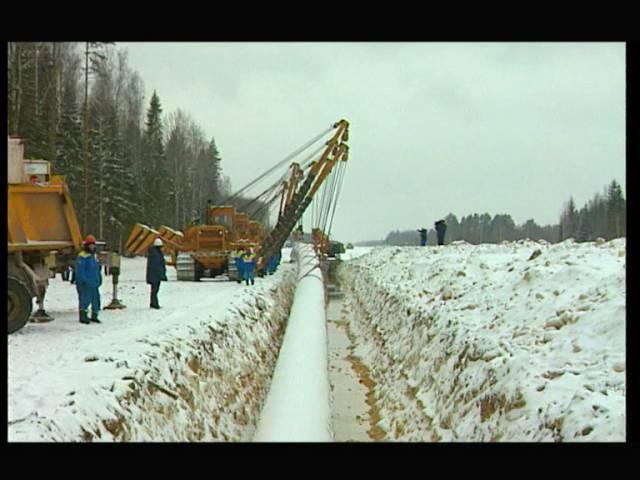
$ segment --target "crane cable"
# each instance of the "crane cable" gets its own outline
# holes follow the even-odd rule
[[[280,178],[252,200],[242,207],[243,209],[247,209],[256,202],[264,196],[266,196],[279,186],[281,186],[286,177],[286,171]]]
[[[325,148],[326,144],[322,144],[317,148],[303,160],[300,163],[300,169],[303,174],[303,180],[304,178],[304,169],[308,169],[312,166],[313,162],[317,160],[315,157]],[[286,179],[287,171],[276,184],[276,185],[283,180]],[[260,212],[264,211],[264,209],[261,209]]]
[[[336,169],[332,169],[323,187],[320,206],[320,216],[318,219],[318,227],[325,231],[328,216],[335,191],[335,187],[337,178],[336,173]]]
[[[303,170],[309,168],[314,160],[314,157],[316,157],[320,151],[324,149],[324,145],[322,145],[319,147],[302,161],[300,165],[301,172],[305,172]],[[280,182],[286,178],[287,171],[284,175],[279,181]],[[264,211],[264,209],[261,209],[260,212]],[[304,177],[304,173],[303,174],[303,179]]]
[[[329,176],[329,178],[323,187],[323,191],[319,199],[313,199],[314,206],[311,224],[319,228],[328,236],[330,236],[338,200],[341,190],[345,172],[345,162],[340,160],[337,169],[333,170]],[[327,224],[330,225],[327,231]]]
[[[312,211],[311,225],[320,228],[322,227],[323,218],[325,217],[325,213],[328,195],[326,194],[331,190],[329,185],[332,181],[334,172],[333,169],[327,178],[326,178],[318,195],[313,199],[312,204],[313,204]]]
[[[281,192],[277,190],[273,191],[270,199],[265,201],[264,204],[254,211],[252,215],[253,218],[257,218],[263,214],[263,213],[271,208],[276,200],[280,197]]]
[[[276,188],[281,185],[283,181],[287,180],[288,169],[278,178],[279,179],[275,182],[248,204],[242,207],[245,209],[247,208],[264,195],[272,191],[272,189]],[[325,147],[322,145],[316,149],[316,150],[306,157],[303,161],[301,165],[304,164],[306,168],[311,165],[311,162],[314,156],[315,156]]]
[[[258,177],[224,200],[221,204],[226,204],[240,195],[266,176],[304,151],[321,139],[328,133],[332,131],[335,127],[333,125],[294,151],[264,173]]]
[[[338,178],[341,165],[337,165],[338,168],[333,169],[331,173],[331,181],[328,195],[327,200],[326,210],[324,214],[322,226],[323,231],[328,234],[326,227],[333,202],[335,201],[335,197]]]
[[[341,165],[339,168],[339,173],[340,177],[339,181],[332,213],[331,214],[331,218],[327,235],[330,236],[331,231],[335,212],[342,187],[342,184],[346,170],[345,165]],[[347,162],[340,162],[343,163]]]
[[[287,178],[288,170],[286,170],[278,179],[278,180],[271,185],[251,201],[241,207],[245,211],[249,214],[248,209],[255,203],[281,185],[283,181]],[[323,144],[318,147],[301,162],[301,170],[308,168],[312,165],[314,158],[320,151],[324,149],[325,145]],[[272,202],[278,197],[277,193],[275,196],[266,202],[267,203],[251,213],[251,217],[257,218],[257,216],[262,215],[267,208],[271,206]],[[273,171],[275,167],[270,170]],[[258,181],[256,180],[254,184]]]

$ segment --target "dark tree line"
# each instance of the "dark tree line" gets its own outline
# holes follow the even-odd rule
[[[214,139],[206,139],[202,129],[184,112],[179,110],[165,117],[158,93],[154,91],[146,106],[143,81],[136,71],[129,67],[126,51],[120,51],[113,44],[102,42],[67,43],[57,42],[9,42],[8,50],[8,133],[25,139],[25,158],[50,160],[53,173],[64,176],[69,186],[83,234],[93,233],[113,246],[120,247],[134,224],[139,222],[156,227],[165,224],[181,229],[201,213],[209,199],[215,202],[223,196],[222,189],[230,189],[229,180],[221,178],[221,157]]]
[[[578,211],[572,198],[564,205],[558,224],[539,226],[533,218],[517,226],[509,214],[497,214],[492,217],[488,213],[463,216],[459,221],[452,212],[445,217],[447,224],[445,243],[462,240],[472,244],[489,243],[499,243],[503,241],[514,241],[524,239],[545,240],[553,244],[573,237],[577,242],[593,241],[599,237],[609,240],[626,236],[626,204],[620,184],[613,180],[604,190],[602,194],[597,194]],[[419,245],[418,225],[415,230],[396,230],[389,233],[383,242],[364,242],[360,244]],[[428,232],[427,245],[437,245],[435,229],[430,228]]]
[[[609,240],[615,238],[626,236],[626,202],[619,183],[614,180],[604,188],[602,194],[596,193],[582,208],[577,209],[572,196],[564,206],[560,218],[560,239],[573,238],[580,242],[592,241],[599,237]]]

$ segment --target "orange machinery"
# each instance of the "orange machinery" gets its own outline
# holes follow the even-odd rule
[[[214,277],[226,272],[233,281],[237,274],[231,261],[235,252],[242,246],[259,248],[259,238],[264,235],[262,226],[257,222],[250,221],[246,213],[237,213],[234,206],[208,206],[207,215],[207,224],[190,226],[182,232],[176,231],[166,226],[162,226],[157,230],[142,224],[136,224],[129,236],[125,248],[128,254],[139,255],[144,254],[156,238],[160,238],[164,241],[163,252],[172,256],[169,264],[176,267],[178,280],[196,281],[205,276]]]

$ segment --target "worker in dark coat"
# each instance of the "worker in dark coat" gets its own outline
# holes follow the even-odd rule
[[[420,234],[420,245],[422,246],[426,246],[427,242],[427,229],[423,228],[417,230]]]
[[[444,219],[440,219],[442,220],[439,220],[434,224],[437,235],[438,245],[440,246],[444,245],[444,240],[447,227],[446,221]]]
[[[99,288],[102,283],[102,279],[100,265],[95,255],[96,249],[96,238],[92,235],[88,235],[83,242],[83,249],[76,258],[75,279],[76,287],[79,298],[79,321],[84,324],[89,324],[90,322],[101,323],[97,316],[100,309],[100,295]],[[91,304],[91,319],[88,318],[88,309]]]
[[[157,297],[161,281],[167,281],[166,270],[166,265],[164,256],[161,250],[163,243],[160,238],[156,238],[153,243],[153,246],[149,248],[147,259],[146,278],[146,282],[151,285],[150,308],[157,309],[161,308]]]
[[[244,278],[244,262],[242,258],[242,255],[244,251],[244,247],[240,247],[237,251],[234,252],[233,257],[237,271],[237,275],[236,282],[241,283]]]

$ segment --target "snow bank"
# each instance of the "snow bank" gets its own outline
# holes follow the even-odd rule
[[[362,256],[371,251],[373,247],[354,247],[350,249],[346,249],[345,253],[340,254],[339,256],[341,260],[346,261]]]
[[[554,245],[529,241],[475,246],[461,242],[443,247],[375,247],[370,253],[343,264],[339,271],[347,308],[353,313],[350,328],[362,342],[355,351],[370,367],[381,417],[379,424],[390,440],[446,441],[624,441],[626,412],[625,317],[625,270],[626,240],[620,239],[601,244],[567,241]]]
[[[289,319],[267,399],[256,430],[255,441],[332,441],[329,395],[327,337],[323,276],[318,259],[311,246],[297,243],[294,248],[294,252],[298,259],[298,283]]]
[[[102,325],[81,325],[78,321],[76,288],[58,279],[52,280],[47,297],[47,311],[57,319],[47,324],[30,324],[8,338],[8,440],[13,441],[192,441],[250,440],[270,382],[293,296],[296,280],[294,265],[283,263],[275,275],[256,279],[256,285],[249,287],[220,279],[197,282],[176,282],[174,268],[168,269],[169,282],[163,283],[159,294],[162,311],[148,310],[149,288],[144,282],[145,259],[125,259],[118,292],[127,309],[101,312]],[[111,299],[111,280],[108,276],[102,287],[102,300],[106,305]]]

